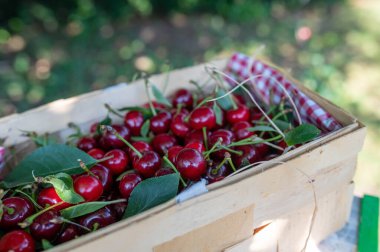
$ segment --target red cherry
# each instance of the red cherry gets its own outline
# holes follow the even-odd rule
[[[35,211],[33,204],[28,200],[24,198],[18,197],[10,197],[5,199],[4,199],[2,203],[4,207],[3,210],[3,214],[1,218],[0,225],[1,229],[13,229],[18,227],[18,223],[22,222],[23,221],[28,217],[32,215]]]
[[[194,180],[194,181],[199,180],[204,173],[205,173],[207,166],[206,162],[201,153],[200,153],[196,150],[188,148],[185,148],[178,153],[176,163],[176,167],[182,176],[187,179]]]
[[[214,163],[208,167],[206,173],[206,178],[209,183],[209,184],[214,183],[223,179],[228,175],[232,172],[231,171],[229,167],[225,164],[224,164],[218,168],[219,164],[218,163]]]
[[[134,169],[145,178],[153,177],[156,171],[160,168],[161,164],[161,160],[159,154],[153,151],[147,151],[142,153],[142,157],[140,158],[135,159],[133,165]]]
[[[246,145],[242,146],[238,146],[234,149],[237,151],[241,151],[243,153],[240,156],[235,154],[233,155],[233,159],[234,165],[238,168],[242,165],[244,161],[246,161],[251,164],[257,162],[261,161],[263,158],[263,157],[259,151],[257,150],[256,146],[250,145]]]
[[[190,91],[189,91],[185,89],[179,89],[174,95],[172,102],[173,107],[178,107],[179,104],[183,104],[181,105],[187,108],[190,109],[191,109],[193,105],[193,97]]]
[[[214,128],[216,125],[216,117],[214,112],[211,108],[207,107],[200,107],[198,108],[193,110],[190,115],[189,119],[189,123],[192,129],[201,129],[205,127],[206,128],[210,130]]]
[[[230,144],[234,141],[234,135],[231,131],[224,129],[220,129],[215,131],[214,131],[209,138],[209,148],[210,148],[217,143],[220,138],[221,140],[221,141],[220,145],[225,146],[226,146]],[[211,154],[212,156],[213,157],[217,159],[223,159],[228,151],[226,150],[221,150],[214,152]]]
[[[192,142],[202,142],[203,144],[204,139],[202,130],[193,130],[193,131],[187,134],[185,138],[185,144],[188,144]],[[208,138],[211,134],[211,132],[209,131],[207,131],[207,136]]]
[[[56,222],[51,221],[59,217],[59,213],[55,210],[53,209],[43,213],[34,219],[33,223],[30,226],[30,231],[33,237],[38,240],[45,239],[49,240],[53,240],[59,232],[63,224]]]
[[[111,132],[110,131],[105,131],[100,139],[100,142],[101,146],[105,149],[122,148],[126,145],[119,139]],[[128,141],[129,141],[130,137],[130,131],[126,126],[118,125],[112,125],[112,128],[118,132],[121,137]]]
[[[158,154],[162,155],[165,155],[170,148],[176,145],[177,145],[177,141],[175,137],[166,133],[161,134],[157,135],[153,138],[152,143],[153,148]]]
[[[174,146],[169,149],[168,150],[168,158],[174,165],[176,161],[176,158],[177,154],[184,148],[181,146]]]
[[[142,180],[142,179],[138,174],[130,173],[128,174],[126,174],[121,180],[119,184],[119,191],[122,197],[126,199],[128,199],[130,195],[133,190]]]
[[[85,137],[80,138],[77,144],[77,147],[82,150],[86,152],[97,147],[97,143],[95,139],[94,138],[85,136]]]
[[[186,136],[190,131],[190,127],[189,127],[188,123],[185,122],[185,119],[186,115],[182,113],[179,114],[174,116],[174,117],[171,123],[170,128],[173,134],[178,137],[182,138]]]
[[[90,229],[91,230],[97,230],[104,227],[116,222],[117,218],[116,218],[115,214],[109,206],[106,206],[92,213],[88,214],[84,216],[79,218],[79,224]],[[79,230],[83,233],[85,233],[84,229]]]
[[[142,113],[138,111],[131,111],[127,112],[124,118],[124,124],[131,130],[131,134],[134,136],[139,136],[141,132],[141,128],[144,122],[144,117]]]
[[[89,175],[82,175],[78,177],[77,177],[74,182],[74,190],[85,199],[85,201],[89,202],[90,201],[95,201],[100,198],[103,192],[103,187],[101,181],[97,178],[93,176]]]
[[[101,149],[97,148],[95,148],[90,150],[86,153],[95,159],[99,159],[98,160],[103,158],[105,154],[105,152]]]
[[[0,251],[3,252],[10,252],[8,251],[17,252],[34,252],[35,250],[35,243],[33,239],[30,234],[24,231],[20,230],[15,230],[5,234],[0,240]]]
[[[246,121],[240,121],[242,122],[238,122],[233,125],[232,130],[233,131],[235,135],[237,140],[240,140],[245,139],[249,137],[254,135],[254,132],[246,130],[251,127],[252,127],[250,123]]]
[[[175,172],[171,169],[167,168],[163,168],[159,169],[155,174],[155,177],[165,176],[166,175],[172,174]]]
[[[234,124],[238,122],[245,121],[249,121],[250,117],[250,112],[248,108],[244,105],[238,105],[238,108],[227,111],[226,116],[227,121],[231,124]]]
[[[125,171],[126,170],[129,163],[129,159],[126,153],[123,151],[119,149],[115,149],[110,151],[105,154],[105,157],[109,157],[114,156],[102,162],[102,164],[111,170],[111,171],[114,175],[118,175]]]
[[[170,113],[167,111],[163,111],[154,116],[150,119],[150,130],[155,134],[166,133],[168,132],[170,128],[171,118],[171,113]]]
[[[56,240],[56,243],[60,244],[72,240],[76,238],[80,235],[78,228],[79,227],[69,224],[71,225],[66,226],[61,232],[58,236]]]
[[[198,141],[194,141],[185,145],[185,148],[189,148],[194,149],[201,153],[202,153],[206,150],[204,144],[202,142]]]
[[[147,143],[142,141],[139,141],[132,143],[132,146],[141,153],[147,151],[151,151],[153,150],[151,146]],[[134,161],[138,157],[137,153],[132,150],[133,149],[128,148],[128,152],[130,159],[130,160]]]
[[[54,187],[47,187],[49,188],[42,189],[38,195],[37,199],[37,203],[44,208],[59,203],[63,201],[58,195]],[[68,207],[72,205],[71,204],[66,202],[54,207],[57,211],[59,211]]]
[[[109,191],[112,187],[113,181],[112,174],[113,174],[110,169],[102,165],[98,164],[94,166],[90,169],[90,170],[101,182],[104,191]]]

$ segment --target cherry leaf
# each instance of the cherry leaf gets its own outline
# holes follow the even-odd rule
[[[149,133],[150,125],[150,120],[146,120],[142,126],[140,132],[141,132],[141,136],[143,137],[147,137],[148,133]]]
[[[218,105],[225,110],[230,110],[232,107],[233,106],[231,101],[229,97],[227,96],[224,97],[217,100]],[[226,94],[222,89],[218,89],[215,96],[220,97]]]
[[[72,204],[76,204],[80,203],[84,201],[84,198],[75,192],[73,184],[73,181],[70,175],[63,173],[58,173],[58,174],[50,176],[45,177],[46,182],[52,184],[58,196],[65,202]]]
[[[219,106],[218,107],[217,103],[214,102],[213,107],[214,112],[216,117],[216,122],[218,125],[222,125],[223,123],[223,113]]]
[[[155,85],[151,85],[152,89],[152,92],[157,102],[165,105],[169,107],[172,107],[172,104],[170,102],[163,94]]]
[[[41,240],[42,247],[44,251],[50,249],[54,247],[48,240],[44,239]]]
[[[285,134],[285,141],[288,146],[292,146],[297,144],[301,144],[312,140],[317,137],[318,137],[321,132],[317,127],[311,124],[309,124],[305,123],[305,124],[300,125],[286,133]]]

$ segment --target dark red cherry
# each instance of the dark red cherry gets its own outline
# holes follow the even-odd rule
[[[96,159],[102,159],[104,157],[105,153],[102,149],[96,148],[92,149],[87,152],[87,154]]]
[[[158,177],[166,175],[172,174],[175,172],[171,169],[167,168],[163,168],[159,169],[155,174],[155,177]]]
[[[77,147],[82,150],[86,152],[90,151],[90,150],[95,148],[97,147],[97,143],[95,139],[94,138],[85,136],[85,137],[80,138],[77,144]]]
[[[30,234],[22,230],[15,230],[8,233],[1,237],[0,242],[0,251],[3,252],[34,252],[35,250],[35,243],[33,239]]]
[[[192,142],[204,142],[204,139],[202,130],[193,130],[188,134],[186,135],[185,140],[185,144],[188,144]],[[208,138],[211,134],[211,132],[209,131],[206,132]]]
[[[131,130],[131,134],[134,136],[139,136],[141,132],[141,128],[144,122],[144,117],[142,113],[138,111],[131,111],[127,112],[124,118],[124,124]]]
[[[55,243],[56,242],[58,244],[64,243],[68,241],[72,240],[78,237],[79,237],[80,233],[79,231],[79,227],[69,224],[62,230],[56,239]]]
[[[110,151],[105,154],[105,157],[109,157],[114,156],[102,162],[103,165],[110,169],[113,175],[118,175],[125,171],[130,162],[129,159],[128,155],[123,151],[119,149],[115,149]]]
[[[230,145],[234,140],[234,135],[231,131],[224,129],[221,129],[214,131],[209,138],[209,148],[211,148],[217,143],[220,138],[221,140],[221,141],[220,145],[225,146]],[[228,151],[226,150],[221,150],[214,152],[211,154],[212,156],[213,157],[217,159],[223,159]]]
[[[257,143],[259,144],[255,144],[256,150],[258,151],[259,155],[263,157],[266,156],[270,149],[268,145],[263,143]]]
[[[58,195],[54,187],[49,187],[41,190],[37,197],[37,203],[44,208],[50,206],[54,205],[63,201]],[[54,207],[55,210],[59,211],[68,207],[72,205],[71,204],[66,202]]]
[[[168,150],[169,149],[174,146],[177,145],[177,141],[175,137],[166,133],[162,133],[162,134],[157,135],[153,138],[152,143],[153,148],[158,154],[162,155],[166,155],[166,154]]]
[[[207,164],[201,153],[196,150],[188,148],[185,148],[179,152],[177,156],[176,165],[176,167],[180,173],[182,177],[195,181],[199,180],[201,177],[205,172],[207,167]]]
[[[247,130],[249,128],[253,126],[248,122],[246,121],[236,122],[232,127],[232,131],[233,131],[235,135],[237,140],[240,140],[245,139],[249,137],[254,135],[254,132]]]
[[[250,113],[249,108],[244,105],[237,105],[239,106],[235,109],[228,110],[226,113],[226,117],[227,121],[231,124],[234,124],[238,122],[245,121],[249,121],[250,117]]]
[[[261,161],[263,160],[263,156],[259,152],[255,146],[251,145],[245,145],[243,146],[238,146],[234,149],[237,151],[241,151],[243,153],[240,156],[236,154],[233,155],[233,161],[236,168],[240,168],[241,165],[244,164],[244,161],[249,163],[250,164]]]
[[[91,168],[90,171],[100,180],[103,187],[103,191],[105,192],[110,190],[112,187],[113,182],[113,178],[112,176],[113,174],[110,169],[102,165],[98,164],[97,164]]]
[[[144,152],[149,151],[153,151],[153,149],[148,143],[141,141],[137,141],[133,143],[132,142],[132,146],[141,153]],[[137,155],[132,149],[128,148],[128,152],[130,159],[132,162],[137,158],[139,157]]]
[[[204,145],[203,142],[198,141],[195,141],[191,142],[185,145],[185,148],[189,148],[194,149],[201,153],[202,153],[206,150]]]
[[[234,94],[234,98],[239,102],[237,103],[244,104],[246,103],[245,99],[242,95],[238,94]]]
[[[52,240],[56,237],[60,230],[63,224],[53,221],[58,219],[60,215],[58,211],[57,211],[53,209],[43,213],[35,218],[33,222],[30,226],[30,231],[32,235],[35,239],[39,240],[43,239]]]
[[[214,163],[208,167],[206,172],[206,176],[205,177],[209,183],[210,184],[221,180],[231,173],[231,171],[229,167],[225,164],[224,164],[219,167],[219,163]]]
[[[128,199],[130,195],[133,190],[142,180],[141,176],[137,175],[139,174],[132,173],[128,173],[122,178],[119,184],[119,191],[122,197],[126,199]]]
[[[177,146],[179,145],[175,146],[174,146],[169,149],[168,150],[168,158],[174,165],[176,161],[176,158],[177,154],[184,148],[181,146]]]
[[[182,104],[182,106],[188,109],[191,109],[193,105],[193,97],[191,92],[185,89],[179,89],[174,95],[172,102],[173,107],[178,107],[179,104]]]
[[[171,122],[171,113],[167,111],[163,111],[154,116],[150,119],[150,130],[155,134],[166,133],[169,131]]]
[[[183,113],[181,113],[179,114],[174,116],[170,126],[170,129],[175,136],[182,138],[186,136],[190,131],[190,127],[186,121],[185,123],[185,119],[187,115]]]
[[[28,217],[32,215],[35,211],[33,204],[28,200],[24,198],[18,197],[10,197],[5,199],[4,199],[2,203],[3,205],[3,215],[1,218],[0,224],[0,228],[5,229],[13,229],[18,227],[18,223],[22,222],[23,221]]]
[[[106,206],[92,213],[91,213],[79,218],[79,224],[89,229],[94,231],[107,226],[117,221],[115,214],[109,206]],[[79,230],[83,233],[85,233],[84,229]]]
[[[124,147],[126,145],[122,141],[115,136],[112,132],[108,131],[107,131],[105,132],[104,132],[100,139],[100,144],[103,148],[104,149],[111,149],[115,148],[119,149]],[[128,127],[120,125],[112,125],[113,129],[115,129],[121,137],[128,141],[129,141],[130,137],[130,131]]]
[[[161,160],[160,155],[153,151],[147,151],[142,153],[142,157],[140,158],[135,159],[133,165],[134,169],[145,178],[153,177],[156,171],[160,168],[161,164]]]
[[[85,201],[89,202],[90,201],[95,201],[100,198],[103,192],[103,187],[101,182],[98,178],[91,175],[82,175],[78,177],[74,180],[74,190],[85,199]]]
[[[189,123],[192,129],[201,129],[205,127],[206,128],[210,130],[213,129],[216,125],[216,117],[214,112],[211,108],[203,106],[193,110],[190,115],[189,119]]]
[[[263,116],[262,112],[256,107],[252,109],[251,116],[251,120],[254,121],[259,121]]]

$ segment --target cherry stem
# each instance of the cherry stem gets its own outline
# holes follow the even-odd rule
[[[34,204],[36,208],[41,209],[43,208],[29,195],[21,190],[17,189],[16,188],[15,192],[21,194],[26,197]]]
[[[202,87],[198,84],[199,83],[194,80],[191,80],[189,81],[191,85],[192,83],[197,89],[200,94],[204,94],[203,93]]]
[[[115,135],[116,137],[124,143],[131,149],[135,152],[138,157],[140,158],[142,157],[142,153],[139,151],[131,144],[120,135],[112,126],[106,125],[101,125],[100,128],[104,131],[108,131]]]
[[[204,143],[206,150],[207,152],[208,150],[208,145],[207,132],[207,128],[205,127],[202,128],[203,136]]]
[[[94,177],[97,177],[95,174],[90,171],[84,162],[80,159],[76,160],[79,162],[80,166],[83,170],[89,174]]]
[[[181,102],[180,105],[179,103],[176,111],[176,115],[178,115],[180,113],[183,106],[183,105]]]
[[[235,165],[234,165],[232,160],[231,157],[228,157],[227,159],[234,173],[235,171],[236,173],[236,169]]]
[[[230,148],[226,146],[221,145],[220,148],[232,153],[233,153],[240,156],[243,154],[241,151],[237,151]]]
[[[227,161],[228,158],[226,156],[219,165],[218,163],[218,165],[214,170],[213,168],[213,173],[215,171],[214,175],[215,174],[220,170],[220,169]]]
[[[163,159],[173,170],[174,171],[178,174],[182,184],[183,184],[184,187],[187,187],[187,183],[184,180],[179,172],[174,165],[168,158],[167,156],[164,156]]]
[[[96,231],[96,229],[97,231],[99,227],[99,223],[94,223],[92,232]]]
[[[15,209],[10,207],[7,207],[3,205],[3,207],[7,212],[8,214],[12,215],[15,211]]]
[[[107,110],[111,113],[121,118],[124,118],[124,116],[122,115],[110,106],[109,104],[105,103],[104,105]]]
[[[60,216],[60,217],[55,218],[51,220],[50,221],[50,222],[55,223],[62,224],[60,223],[65,223],[73,225],[83,229],[89,232],[90,232],[92,231],[88,228],[75,222],[69,220],[64,218],[65,217]]]
[[[72,122],[69,122],[68,125],[68,127],[74,129],[76,131],[76,135],[79,137],[82,137],[83,135],[83,134],[79,126],[76,124]]]
[[[152,102],[152,101],[149,90],[149,82],[148,78],[145,78],[145,86],[146,92],[148,99],[149,106],[153,115],[153,116],[157,115],[156,109],[155,108]]]
[[[116,181],[120,181],[125,175],[130,173],[134,173],[134,170],[128,170],[124,172],[119,175],[116,179]]]
[[[105,161],[110,159],[114,157],[114,155],[109,155],[111,156],[106,156],[100,159],[97,159],[96,164],[97,162],[97,164]]]
[[[38,212],[33,215],[30,216],[23,221],[23,222],[17,224],[22,228],[25,228],[32,224],[35,218],[36,218],[42,214],[66,202],[62,201],[58,203],[57,203],[46,208]]]
[[[205,155],[204,157],[206,160],[209,159],[210,154],[221,144],[222,140],[222,138],[218,138],[218,140],[212,147],[209,151],[205,151],[204,153]]]

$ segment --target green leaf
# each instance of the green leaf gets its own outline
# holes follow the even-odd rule
[[[42,239],[41,242],[43,250],[47,250],[52,248],[54,247],[48,240],[44,239]]]
[[[165,105],[169,107],[172,107],[172,105],[169,101],[163,94],[155,85],[151,85],[153,94],[157,102]]]
[[[106,201],[99,201],[87,202],[69,207],[62,210],[60,212],[63,217],[67,219],[71,219],[79,217],[96,211],[108,205],[122,202],[126,202],[125,201],[124,199],[118,199],[120,200]]]
[[[216,122],[218,125],[222,125],[223,123],[223,113],[219,106],[218,106],[216,102],[214,102],[213,107],[214,113],[215,111],[216,118]]]
[[[177,195],[179,182],[179,174],[170,174],[168,175],[151,178],[145,180],[140,183],[134,188],[128,201],[128,205],[123,217],[123,218],[127,218],[134,215],[138,214],[142,212],[165,202],[173,198]]]
[[[275,129],[269,126],[265,125],[258,125],[260,126],[256,126],[247,128],[248,131],[255,132],[278,132]]]
[[[143,137],[147,137],[148,133],[149,133],[150,125],[150,120],[146,120],[142,126],[140,132],[141,132],[141,136]]]
[[[78,159],[81,159],[89,168],[97,162],[97,161],[86,153],[77,148],[68,146],[63,144],[54,144],[38,148],[21,161],[1,183],[1,187],[10,188],[34,182],[33,172],[35,177],[44,177],[62,172],[70,174],[75,174],[82,173],[83,171],[79,164]]]
[[[50,176],[45,177],[46,182],[52,184],[56,192],[61,199],[66,202],[72,204],[76,204],[80,203],[84,201],[84,198],[75,192],[73,184],[73,181],[71,176],[65,173],[58,173],[58,174]]]
[[[233,105],[229,97],[227,96],[226,96],[222,98],[217,100],[217,102],[221,108],[222,107],[225,110],[229,110],[231,109]],[[217,98],[218,97],[222,96],[226,94],[222,89],[218,89],[216,93]]]
[[[316,126],[309,124],[303,124],[285,133],[285,141],[289,147],[297,144],[301,144],[312,140],[318,136],[319,136],[320,132],[321,132]]]
[[[106,118],[105,118],[101,121],[98,123],[97,128],[97,133],[98,135],[102,135],[102,130],[100,129],[101,125],[110,125],[112,124],[112,120],[107,114]]]
[[[280,130],[285,131],[290,129],[291,127],[292,129],[292,124],[288,122],[281,120],[276,119],[276,120],[273,121]]]

